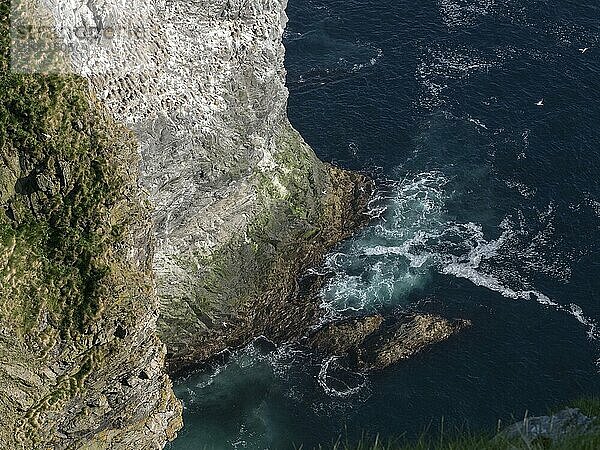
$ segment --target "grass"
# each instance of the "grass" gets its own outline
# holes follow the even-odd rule
[[[508,440],[496,436],[497,430],[479,433],[475,433],[467,430],[442,431],[436,436],[426,430],[416,441],[409,441],[401,437],[395,438],[383,439],[378,436],[372,437],[365,435],[356,442],[347,437],[340,437],[338,441],[328,446],[319,446],[318,450],[522,450],[542,450],[546,449],[561,450],[600,450],[600,397],[592,396],[578,399],[570,403],[567,407],[580,409],[582,413],[594,419],[595,430],[590,433],[583,435],[570,435],[555,443],[542,438],[530,443],[522,439]],[[549,414],[558,412],[566,407],[560,407],[550,411]],[[308,450],[301,447],[297,447],[297,450]]]

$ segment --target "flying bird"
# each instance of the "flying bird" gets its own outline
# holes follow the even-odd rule
[[[579,48],[579,50],[582,54],[587,52],[590,49],[587,47],[583,48]]]
[[[535,104],[538,106],[544,106],[544,99],[542,99],[540,100]]]

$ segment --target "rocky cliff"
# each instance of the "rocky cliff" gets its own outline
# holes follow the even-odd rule
[[[151,270],[152,238],[148,203],[137,183],[137,147],[133,134],[115,122],[90,92],[87,81],[77,76],[12,73],[9,67],[9,2],[0,1],[0,423],[0,447],[4,449],[121,448],[161,448],[181,426],[181,406],[172,393],[171,383],[164,371],[165,349],[155,332],[158,309]]]
[[[36,23],[51,24],[52,42],[33,42],[30,33],[13,35],[12,64],[21,74],[8,70],[8,1],[2,4],[2,58],[0,126],[0,314],[0,441],[6,448],[158,448],[180,427],[180,409],[163,369],[165,348],[155,335],[156,329],[167,346],[171,371],[184,368],[230,345],[240,345],[259,333],[281,340],[299,335],[318,312],[316,306],[297,297],[296,275],[365,220],[362,213],[372,186],[364,177],[322,164],[287,121],[282,36],[286,21],[284,2],[278,0],[122,1],[112,0],[20,1],[22,11],[36,11]],[[136,185],[138,175],[144,190]]]
[[[314,261],[328,247],[347,235],[363,218],[360,213],[371,187],[364,178],[321,163],[288,122],[282,35],[286,24],[284,0],[135,1],[125,6],[119,1],[58,0],[51,7],[62,38],[70,51],[75,69],[90,80],[92,87],[116,119],[134,130],[140,142],[142,182],[151,196],[156,244],[154,263],[161,309],[158,329],[169,350],[169,363],[172,370],[183,368],[230,345],[239,345],[258,333],[283,340],[304,326],[314,309],[288,301],[295,287],[294,280],[300,269]],[[98,39],[86,39],[72,30],[97,30]],[[129,31],[139,29],[134,38]]]

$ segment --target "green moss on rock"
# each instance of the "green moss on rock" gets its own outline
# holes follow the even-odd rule
[[[285,123],[275,135],[276,152],[272,156],[274,167],[255,173],[255,189],[258,194],[256,212],[245,228],[237,236],[208,255],[193,251],[179,256],[179,266],[184,267],[191,284],[184,298],[162,298],[163,311],[159,323],[159,331],[170,352],[168,363],[171,371],[180,371],[228,347],[242,345],[254,336],[262,334],[274,340],[285,340],[298,337],[319,315],[318,304],[298,294],[297,276],[321,257],[327,249],[348,236],[366,220],[364,209],[372,191],[372,184],[366,177],[322,163],[289,123]]]
[[[114,122],[89,92],[87,81],[77,76],[12,73],[9,66],[9,1],[1,0],[0,5],[0,209],[0,414],[3,418],[0,440],[7,448],[71,448],[95,441],[97,434],[110,432],[121,439],[127,427],[139,428],[138,443],[163,442],[180,426],[180,407],[172,393],[169,379],[161,371],[164,351],[151,326],[157,315],[150,268],[149,209],[137,185],[137,144],[131,132]],[[121,381],[143,370],[153,373],[150,381]],[[155,438],[142,424],[160,422]],[[116,337],[115,328],[127,330],[126,336]],[[108,441],[98,448],[119,448]],[[93,399],[109,396],[105,404]]]

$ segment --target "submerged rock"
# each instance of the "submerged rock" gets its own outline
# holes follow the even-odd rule
[[[396,316],[384,320],[380,314],[358,318],[354,318],[326,325],[314,333],[307,342],[310,347],[321,353],[331,355],[346,356],[351,365],[363,370],[378,370],[383,369],[403,359],[409,358],[431,345],[443,341],[455,333],[470,325],[470,321],[458,319],[449,320],[433,314],[415,314]]]
[[[506,428],[497,435],[496,440],[512,441],[518,441],[523,442],[529,449],[533,444],[550,445],[556,443],[567,436],[574,436],[586,434],[594,431],[593,420],[582,413],[579,409],[573,408],[568,408],[550,416],[540,416],[527,418]]]

